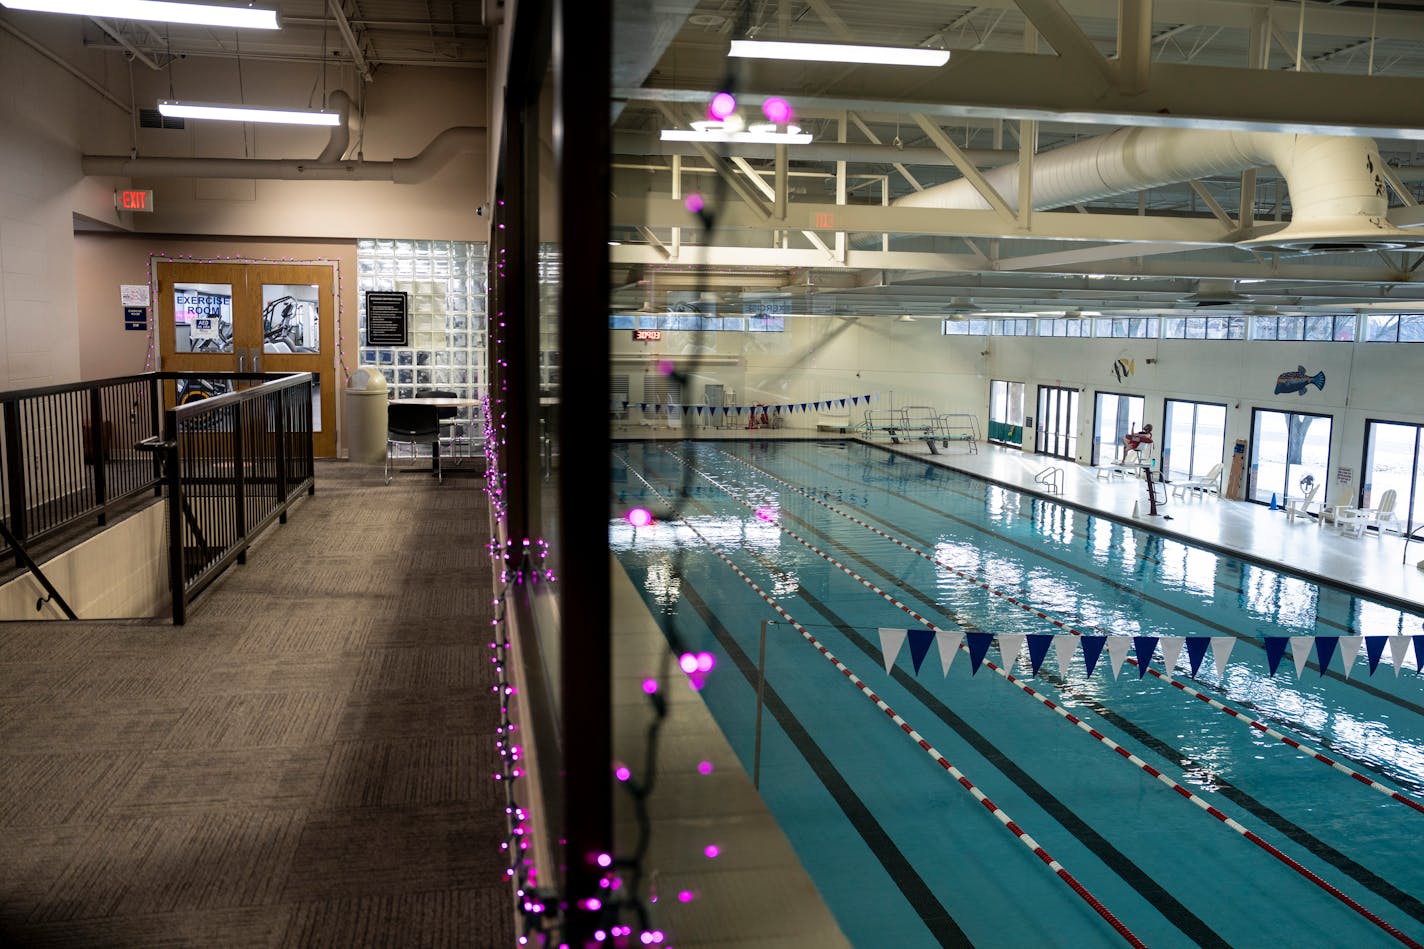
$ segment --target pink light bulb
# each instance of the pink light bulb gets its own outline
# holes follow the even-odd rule
[[[768,99],[763,103],[762,110],[768,121],[778,125],[786,125],[792,122],[794,115],[793,109],[785,99],[778,97],[773,97]]]
[[[720,850],[718,846],[714,844],[710,844],[704,848],[704,855],[709,859],[714,859],[719,856]]]
[[[682,890],[677,895],[678,902],[687,903],[693,900],[694,896],[692,892],[688,890]]]
[[[611,867],[612,860],[611,855],[604,853],[597,854],[596,861],[597,865],[603,868]]]
[[[698,671],[699,665],[698,657],[691,653],[683,653],[679,659],[679,666],[683,672],[689,674]]]
[[[713,764],[709,761],[705,760],[700,762],[697,767],[699,773],[705,776],[710,774],[714,771]]]
[[[625,782],[631,778],[631,770],[625,766],[619,766],[615,771],[615,776],[618,781]]]
[[[685,209],[690,213],[696,214],[701,212],[704,208],[704,200],[700,194],[696,193],[692,193],[687,196],[684,201]]]
[[[695,658],[697,671],[704,673],[711,671],[715,664],[715,658],[710,652],[699,652]]]
[[[641,508],[636,508],[629,510],[626,516],[630,524],[636,528],[641,528],[649,526],[653,520],[651,513],[645,509]]]
[[[655,679],[650,678],[644,680],[642,684],[643,691],[648,695],[652,695],[658,691],[658,684]]]
[[[707,110],[708,117],[715,121],[724,121],[736,111],[736,101],[733,95],[724,91],[716,94],[709,103]]]

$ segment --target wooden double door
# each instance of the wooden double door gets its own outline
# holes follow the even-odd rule
[[[335,323],[334,270],[330,265],[308,264],[158,262],[156,266],[160,365],[163,370],[181,372],[311,372],[314,378],[313,399],[314,452],[318,457],[334,457],[336,444],[335,379]],[[202,382],[172,386],[167,390],[170,403],[182,403],[228,391],[227,385]]]

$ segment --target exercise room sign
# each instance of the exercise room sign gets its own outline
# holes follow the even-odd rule
[[[367,291],[365,297],[366,309],[366,346],[408,346],[407,292]]]

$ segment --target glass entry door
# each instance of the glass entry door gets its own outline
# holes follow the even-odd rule
[[[1076,460],[1077,434],[1080,392],[1076,389],[1059,387],[1041,386],[1038,391],[1038,414],[1036,422],[1035,450],[1039,453],[1072,461]]]
[[[1118,457],[1123,436],[1131,432],[1140,431],[1145,420],[1145,397],[1112,393],[1098,392],[1096,398],[1092,451],[1090,465],[1097,466],[1110,463]]]
[[[188,372],[311,372],[314,378],[313,405],[314,450],[318,457],[335,456],[334,321],[333,269],[327,265],[289,264],[157,262],[160,367],[165,370]],[[219,379],[181,383],[169,390],[169,400],[180,404],[230,391],[230,384]]]
[[[1330,503],[1346,503],[1349,499],[1326,495],[1332,419],[1326,416],[1256,409],[1253,414],[1249,500],[1268,504],[1274,495],[1282,506],[1288,498],[1303,497],[1306,492],[1301,482],[1308,476],[1321,486],[1318,496]]]
[[[988,433],[988,441],[1022,449],[1023,441],[1025,383],[1000,380],[991,380]]]
[[[1182,400],[1166,400],[1165,411],[1162,465],[1164,475],[1169,481],[1205,475],[1213,465],[1224,462],[1226,405]]]
[[[1394,489],[1396,493],[1395,514],[1405,525],[1405,534],[1424,521],[1424,425],[1370,420],[1366,426],[1363,486],[1359,505],[1364,506],[1377,506],[1384,491]]]

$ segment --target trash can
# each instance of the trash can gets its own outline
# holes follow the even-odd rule
[[[385,460],[387,441],[387,382],[379,370],[372,368],[359,368],[351,375],[350,386],[345,390],[346,406],[346,433],[350,461],[368,464],[381,464]]]

